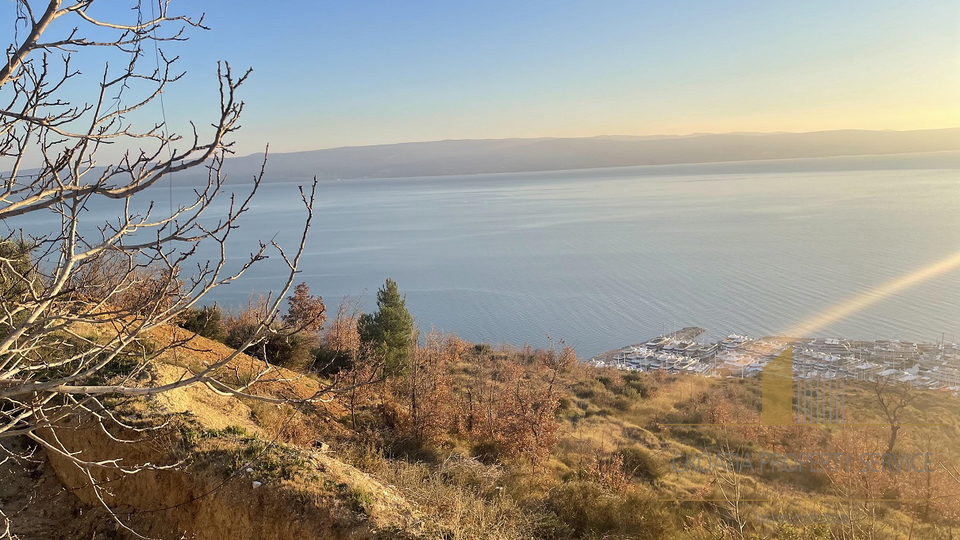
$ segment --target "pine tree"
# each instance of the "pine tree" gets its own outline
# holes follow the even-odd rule
[[[405,296],[400,295],[396,282],[388,278],[377,294],[378,312],[371,314],[364,314],[359,318],[358,327],[362,343],[367,347],[382,356],[388,374],[399,374],[405,372],[416,338],[416,330],[413,317],[405,307]]]

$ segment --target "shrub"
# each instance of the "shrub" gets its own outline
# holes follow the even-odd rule
[[[649,482],[653,482],[659,479],[664,473],[664,468],[661,463],[654,458],[647,450],[637,445],[633,445],[623,447],[618,451],[623,458],[623,467],[626,472],[635,478]]]
[[[307,283],[301,283],[295,287],[294,294],[288,297],[288,311],[283,317],[283,323],[297,333],[303,332],[316,333],[321,329],[326,318],[326,308],[321,297],[311,295]]]
[[[547,504],[550,509],[573,533],[575,537],[613,537],[628,536],[632,538],[662,538],[670,532],[672,523],[662,504],[653,497],[641,491],[631,490],[620,495],[610,494],[595,482],[578,480],[562,484],[549,495]]]
[[[316,332],[291,327],[273,320],[261,333],[260,339],[242,351],[250,355],[273,364],[296,370],[304,370],[310,368],[314,363],[319,345],[319,337]],[[258,300],[252,299],[246,308],[229,316],[225,324],[226,336],[224,343],[231,347],[239,349],[256,333],[262,320],[269,320],[266,301],[262,298]]]
[[[206,338],[221,342],[225,341],[227,337],[227,331],[223,319],[223,315],[221,309],[216,305],[211,306],[205,306],[199,309],[191,309],[186,311],[179,326],[196,334]]]
[[[355,360],[360,356],[361,342],[358,327],[358,310],[345,299],[338,310],[336,317],[329,325],[322,337],[322,345],[315,362],[315,369],[324,374],[330,375],[353,368]]]
[[[270,335],[259,348],[262,352],[263,357],[274,364],[294,370],[303,371],[309,368],[315,360],[316,339],[311,339],[311,336],[298,333],[290,335],[278,333]]]
[[[11,302],[17,302],[33,288],[35,288],[34,281],[37,277],[31,257],[34,246],[25,240],[2,240],[0,244],[0,301],[4,304]]]
[[[315,359],[316,339],[304,334],[288,334],[278,330],[268,330],[266,335],[260,342],[250,346],[244,352],[250,355],[273,364],[291,369],[303,370],[311,366]],[[238,348],[242,346],[256,330],[257,324],[229,324],[225,341],[228,346]]]
[[[639,397],[644,399],[650,397],[650,389],[642,374],[638,372],[632,372],[630,373],[624,374],[623,378],[625,387],[636,392]]]

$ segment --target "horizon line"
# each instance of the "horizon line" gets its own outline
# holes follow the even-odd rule
[[[572,136],[529,136],[505,137],[428,139],[364,144],[350,144],[316,148],[308,150],[301,150],[268,152],[272,154],[294,154],[333,150],[380,147],[421,144],[457,142],[525,141],[558,140],[575,140],[613,138],[660,139],[673,139],[731,135],[765,136],[772,135],[802,135],[826,133],[854,132],[895,133],[949,131],[960,130],[960,125],[947,127],[906,129],[885,128],[881,129],[853,128],[842,128],[805,131],[740,131],[718,132],[660,133],[646,135],[628,134],[611,134]],[[236,158],[240,158],[263,155],[263,152],[255,152],[247,154],[232,156]]]

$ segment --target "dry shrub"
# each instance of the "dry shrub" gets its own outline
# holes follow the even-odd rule
[[[557,440],[558,414],[561,398],[567,395],[562,374],[567,372],[575,358],[570,350],[559,353],[539,351],[490,353],[489,348],[472,347],[456,336],[433,331],[429,333],[410,355],[405,369],[398,375],[389,375],[385,381],[345,393],[352,427],[363,429],[395,453],[405,455],[429,454],[440,448],[466,445],[474,449],[475,454],[491,460],[517,458],[538,462],[545,458]],[[354,368],[341,374],[341,380],[351,385],[354,381],[369,381],[383,361],[370,361],[363,354]]]
[[[288,310],[282,319],[285,325],[294,332],[316,333],[321,329],[326,318],[326,308],[321,297],[310,294],[309,287],[304,281],[296,286],[293,294],[288,299]]]
[[[257,423],[271,439],[275,437],[279,442],[307,447],[313,446],[320,437],[320,432],[314,415],[301,412],[288,404],[280,405],[254,400],[249,400],[248,404]]]
[[[462,340],[450,334],[431,332],[424,338],[424,342],[413,350],[401,375],[384,376],[384,361],[376,356],[356,363],[352,369],[341,374],[340,378],[351,390],[345,394],[352,424],[356,429],[366,419],[368,427],[376,429],[375,436],[395,454],[426,458],[433,454],[433,447],[444,443],[458,424],[459,411],[451,376],[451,368],[459,361],[467,346]],[[372,410],[379,416],[380,426],[370,425],[371,416],[363,413]]]
[[[495,496],[499,490],[503,488],[503,480],[505,472],[502,466],[495,464],[485,464],[478,460],[455,453],[448,457],[437,467],[437,471],[453,484],[474,488],[477,492]]]
[[[569,531],[569,535],[578,538],[613,538],[620,537],[662,539],[672,531],[673,523],[670,514],[654,493],[638,488],[625,489],[622,493],[612,493],[594,481],[577,480],[563,484],[551,492],[546,504]]]
[[[321,341],[322,348],[317,363],[317,369],[324,373],[336,373],[352,367],[361,354],[361,340],[358,327],[359,307],[345,298],[341,303],[334,320],[330,322],[323,335]]]
[[[451,366],[457,363],[465,348],[465,343],[454,335],[432,331],[425,337],[423,345],[416,348],[411,358],[411,364],[405,377],[394,379],[398,384],[396,391],[407,396],[409,425],[407,429],[409,436],[423,443],[436,443],[446,435],[456,423],[456,412],[450,372]]]
[[[596,482],[610,492],[615,493],[622,493],[629,484],[629,479],[624,466],[624,457],[621,453],[605,454],[599,451],[594,454],[587,470],[589,476]]]
[[[319,339],[316,333],[292,328],[278,321],[275,313],[270,313],[268,301],[264,296],[249,299],[247,307],[229,313],[224,324],[226,331],[225,343],[231,347],[239,349],[260,330],[260,336],[254,343],[244,349],[245,353],[276,365],[299,371],[303,371],[312,366],[315,358],[315,351],[319,344]]]
[[[415,503],[427,516],[428,536],[459,540],[518,540],[522,538],[545,538],[542,528],[545,517],[534,510],[519,505],[502,486],[503,474],[501,467],[485,465],[475,460],[455,455],[435,466],[423,463],[386,459],[371,446],[345,447],[341,455],[356,466],[399,490],[409,500]]]
[[[180,299],[182,283],[178,276],[179,272],[178,268],[167,268],[156,266],[142,266],[127,254],[108,251],[82,261],[71,278],[72,300],[87,304],[103,303],[104,310],[118,311],[123,314],[146,316],[168,310]]]
[[[562,397],[567,397],[565,375],[575,368],[576,358],[571,349],[565,348],[558,352],[552,349],[536,350],[526,347],[519,351],[505,351],[492,355],[482,349],[476,349],[467,370],[469,378],[462,383],[463,390],[458,394],[458,430],[474,447],[475,454],[485,459],[523,458],[535,463],[542,462],[556,442],[559,427],[558,414]]]

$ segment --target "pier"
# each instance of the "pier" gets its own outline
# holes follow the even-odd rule
[[[705,329],[698,327],[686,327],[669,334],[665,334],[657,337],[665,337],[677,340],[688,341],[693,341],[703,333]],[[630,345],[617,349],[605,352],[595,356],[588,361],[592,363],[599,361],[607,362],[614,361],[619,354],[624,353],[632,349],[645,346],[650,340],[647,340],[641,343]]]

